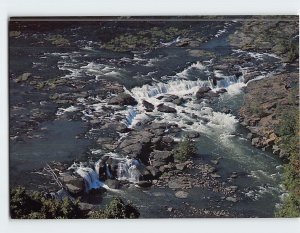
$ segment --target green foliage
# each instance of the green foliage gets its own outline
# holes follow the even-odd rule
[[[175,160],[181,161],[185,161],[195,155],[197,151],[195,144],[191,139],[185,138],[179,143],[179,144],[177,148],[173,150],[173,155]]]
[[[263,109],[260,105],[260,104],[256,102],[252,102],[252,104],[251,102],[249,108],[252,114],[255,114],[259,116],[263,116]]]
[[[108,42],[103,45],[103,47],[110,50],[122,52],[140,48],[146,48],[150,49],[154,48],[159,45],[160,41],[169,41],[174,39],[179,36],[184,37],[188,35],[191,31],[187,29],[177,28],[173,27],[165,28],[154,27],[147,30],[143,30],[135,32],[129,33],[125,33],[115,37]],[[197,36],[194,33],[193,36]]]
[[[126,204],[119,198],[115,198],[102,210],[98,211],[94,211],[89,215],[84,211],[80,209],[78,201],[73,202],[66,198],[63,201],[55,200],[51,198],[46,198],[39,192],[27,193],[24,187],[18,187],[10,190],[10,210],[11,218],[16,219],[66,219],[91,218],[138,218],[140,214],[136,208],[130,203]]]
[[[281,217],[300,217],[300,170],[299,141],[300,132],[299,121],[299,114],[298,109],[293,109],[285,110],[281,116],[280,127],[279,131],[281,138],[280,144],[282,142],[283,147],[289,154],[289,163],[285,165],[284,174],[284,184],[289,193],[285,199],[282,206],[275,215]]]
[[[10,193],[10,212],[12,218],[31,219],[52,219],[57,218],[55,219],[63,218],[61,219],[78,218],[85,218],[84,213],[81,211],[77,202],[74,203],[68,199],[64,199],[63,201],[60,201],[49,198],[44,197],[41,193],[37,192],[31,193],[27,193],[25,189],[26,188],[18,187],[11,190]]]
[[[288,62],[292,62],[299,58],[299,46],[298,42],[296,43],[290,43],[288,49],[287,56],[287,60]]]
[[[274,214],[277,217],[299,217],[300,215],[300,200],[298,196],[297,198],[294,194],[290,194],[284,199],[283,206],[280,210],[279,208],[278,212]]]
[[[70,45],[70,44],[69,40],[63,37],[63,36],[59,34],[57,35],[52,35],[47,37],[46,40],[51,42],[53,45],[62,46]]]
[[[288,137],[290,141],[293,137],[297,136],[297,132],[299,132],[299,116],[298,112],[295,112],[298,110],[289,110],[291,111],[286,111],[282,114],[281,119],[279,131],[279,135],[284,137]]]
[[[97,211],[91,213],[90,218],[97,219],[106,219],[104,218],[115,219],[134,218],[138,218],[140,214],[139,213],[137,209],[131,204],[126,204],[119,198],[115,197],[105,208],[104,210]]]

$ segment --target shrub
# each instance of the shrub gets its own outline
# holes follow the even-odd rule
[[[177,148],[173,150],[173,155],[175,160],[181,161],[185,161],[195,155],[197,151],[195,144],[191,139],[185,138],[179,143],[179,144]]]
[[[289,154],[289,163],[285,165],[284,174],[284,184],[286,188],[289,192],[288,196],[284,199],[282,207],[275,213],[277,217],[300,217],[300,168],[299,145],[299,134],[300,136],[299,127],[299,114],[298,109],[290,109],[284,111],[281,117],[279,132],[281,137],[281,142],[284,148]]]
[[[73,202],[66,198],[62,201],[44,197],[40,192],[27,193],[24,187],[18,187],[11,190],[10,193],[10,210],[11,218],[30,219],[55,219],[61,218],[65,219],[72,218],[84,218],[85,216],[83,212],[79,208],[78,202]]]
[[[21,187],[18,187],[10,190],[10,210],[11,218],[16,219],[66,219],[91,218],[138,218],[140,214],[136,208],[131,204],[126,204],[119,198],[115,198],[102,210],[98,211],[94,211],[89,215],[84,211],[80,209],[79,205],[79,201],[73,202],[66,198],[62,201],[44,197],[40,192],[36,192],[30,193],[26,192],[25,188]]]
[[[134,218],[138,218],[140,214],[136,208],[131,204],[126,204],[119,198],[115,197],[105,208],[106,209],[98,211],[94,211],[90,214],[89,218],[98,219],[107,219],[105,218],[113,219],[117,219]]]

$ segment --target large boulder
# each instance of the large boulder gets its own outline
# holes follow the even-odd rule
[[[150,166],[145,167],[147,168],[147,169],[151,174],[154,178],[156,178],[160,176],[161,175],[161,171],[159,171],[156,167]]]
[[[202,86],[204,87],[200,87],[198,91],[196,93],[196,98],[198,99],[202,99],[202,98],[206,96],[204,95],[212,89],[209,87]]]
[[[155,151],[151,152],[150,157],[157,161],[160,161],[168,163],[168,162],[172,162],[173,160],[173,156],[171,151],[165,151],[153,150]]]
[[[187,138],[192,139],[200,137],[200,134],[197,132],[187,132],[186,135]]]
[[[112,98],[108,101],[108,104],[113,105],[136,105],[137,103],[137,102],[130,94],[124,93],[123,93],[119,94],[119,95]]]
[[[157,107],[157,110],[161,112],[170,113],[175,113],[177,112],[175,108],[170,107],[163,104],[159,104]]]
[[[67,188],[67,189],[72,195],[77,196],[83,193],[85,186],[84,180],[82,177],[76,176],[72,174],[68,173],[60,173],[59,179]]]
[[[166,102],[171,102],[177,105],[181,105],[184,101],[183,98],[178,97],[180,96],[175,95],[170,95],[164,98],[165,103]]]
[[[149,102],[145,100],[143,100],[142,103],[145,108],[146,111],[148,112],[152,112],[154,109],[154,105]]]

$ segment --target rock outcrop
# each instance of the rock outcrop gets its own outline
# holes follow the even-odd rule
[[[123,93],[119,94],[119,95],[112,98],[108,101],[108,104],[113,105],[136,105],[137,103],[137,102],[130,94],[124,93]]]
[[[249,83],[246,88],[245,100],[244,104],[240,110],[240,119],[242,124],[246,126],[250,132],[247,136],[253,145],[259,148],[272,150],[274,154],[278,154],[281,158],[287,156],[280,146],[280,136],[278,130],[280,126],[283,112],[297,110],[299,106],[299,99],[298,94],[299,90],[298,86],[299,82],[297,73],[288,73],[286,74],[282,74]]]

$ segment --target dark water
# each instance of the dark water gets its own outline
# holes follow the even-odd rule
[[[198,160],[209,162],[217,158],[221,158],[217,168],[222,180],[226,182],[232,172],[238,172],[238,176],[231,184],[239,187],[239,195],[244,198],[235,204],[220,200],[221,195],[207,189],[195,188],[188,190],[189,195],[187,199],[179,199],[175,197],[174,191],[168,188],[153,187],[148,189],[140,189],[132,185],[118,194],[108,192],[98,201],[105,204],[113,195],[119,195],[131,201],[138,206],[142,217],[171,217],[166,208],[171,207],[184,212],[188,205],[197,208],[217,208],[225,209],[235,212],[239,216],[250,217],[254,216],[265,217],[271,217],[283,191],[280,186],[282,169],[281,162],[269,153],[254,148],[246,138],[247,131],[237,122],[237,112],[243,101],[243,92],[239,91],[235,94],[226,93],[216,101],[205,106],[213,112],[209,117],[209,123],[205,125],[198,124],[194,130],[199,131],[201,136],[197,141],[199,157],[194,159],[196,164]],[[146,84],[155,85],[167,84],[167,89],[173,79],[188,81],[200,80],[207,82],[209,76],[215,71],[210,64],[214,64],[213,60],[209,62],[210,57],[205,55],[197,57],[191,55],[188,49],[174,46],[160,48],[150,52],[128,53],[117,53],[104,50],[90,43],[96,41],[92,34],[90,38],[80,39],[81,47],[75,49],[39,48],[32,47],[28,48],[16,42],[12,43],[10,49],[10,72],[21,73],[25,70],[41,76],[45,79],[56,77],[63,79],[85,80],[92,86],[97,84],[97,80],[113,80],[123,85],[134,94],[140,93],[142,89],[133,91],[134,87],[142,87]],[[91,142],[87,139],[78,138],[77,136],[88,131],[87,124],[83,120],[71,121],[64,119],[57,119],[52,121],[42,123],[36,132],[40,137],[18,142],[10,142],[10,180],[12,185],[17,184],[27,185],[29,181],[26,174],[33,170],[42,168],[47,162],[54,161],[71,162],[84,157],[86,153],[90,153]],[[235,24],[231,22],[228,26],[223,23],[208,30],[217,32],[225,28],[225,32],[203,44],[198,48],[215,53],[218,60],[224,56],[251,56],[244,53],[235,55],[227,40],[228,35],[234,32]],[[17,94],[23,89],[26,96],[27,87],[19,87],[10,89],[10,104],[15,105],[23,98]],[[158,121],[178,122],[184,126],[183,116],[178,116],[154,115]],[[266,55],[262,62],[273,64],[279,60]],[[261,71],[264,74],[275,70],[280,66],[279,62],[272,68],[268,67]],[[202,106],[186,104],[188,111],[200,110]],[[224,106],[232,109],[232,114],[218,114]],[[42,94],[31,89],[32,99],[41,98]],[[262,61],[252,57],[252,68]],[[164,93],[174,94],[174,89],[169,88]],[[75,30],[89,32],[89,27]],[[232,86],[235,91],[242,88]],[[69,34],[68,30],[60,33]],[[203,69],[198,64],[206,65]],[[176,94],[180,95],[180,87]],[[55,112],[51,111],[56,119]],[[235,82],[240,82],[236,77]],[[228,87],[234,83],[228,83]]]

